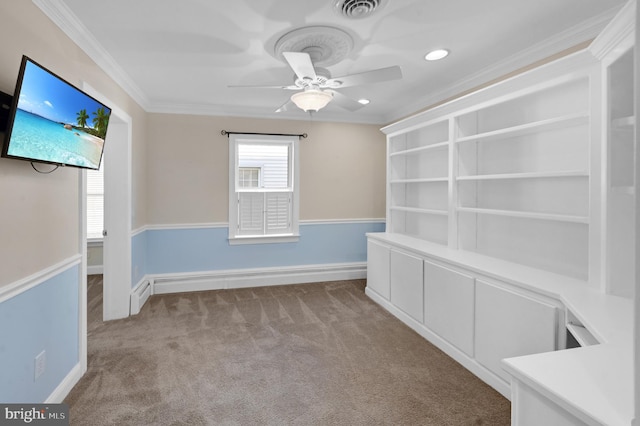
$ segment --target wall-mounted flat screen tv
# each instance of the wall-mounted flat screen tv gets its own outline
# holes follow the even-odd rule
[[[111,113],[111,109],[29,58],[23,55],[8,121],[4,145],[1,153],[2,157],[99,170],[104,144]]]

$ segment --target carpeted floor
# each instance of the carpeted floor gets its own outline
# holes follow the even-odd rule
[[[102,279],[94,275],[89,282],[88,371],[65,400],[70,406],[71,425],[456,425],[510,425],[510,402],[366,297],[363,280],[152,296],[137,317],[102,323]]]

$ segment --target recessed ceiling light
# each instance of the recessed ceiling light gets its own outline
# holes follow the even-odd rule
[[[371,100],[367,99],[362,98],[364,99],[359,99],[358,102],[363,105],[366,105],[370,103],[370,101]]]
[[[430,52],[425,55],[425,60],[430,61],[434,61],[442,59],[449,55],[449,51],[445,49],[437,49]]]

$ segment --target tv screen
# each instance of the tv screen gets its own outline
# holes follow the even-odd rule
[[[2,151],[2,157],[92,169],[99,169],[103,151],[105,138],[111,113],[111,109],[27,57],[23,56],[10,112],[4,145]]]

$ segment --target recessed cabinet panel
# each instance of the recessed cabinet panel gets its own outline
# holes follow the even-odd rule
[[[557,350],[557,308],[553,306],[499,287],[481,280],[476,280],[475,330],[475,359],[508,383],[511,377],[501,368],[501,359]]]
[[[390,259],[390,271],[391,283],[390,300],[394,305],[419,322],[423,323],[423,259],[419,257],[401,251],[391,250]]]
[[[468,275],[463,274],[427,261],[424,262],[425,302],[425,325],[469,356],[473,358],[474,308],[474,278]]]
[[[369,240],[367,246],[367,287],[374,291],[381,296],[388,300],[390,296],[389,266],[390,248],[386,246],[377,243],[373,241]]]

